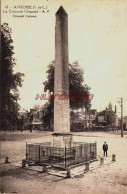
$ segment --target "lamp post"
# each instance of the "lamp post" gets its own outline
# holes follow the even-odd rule
[[[117,101],[119,104],[121,108],[121,137],[123,137],[123,98],[118,98],[121,99]]]

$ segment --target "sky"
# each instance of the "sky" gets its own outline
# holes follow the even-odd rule
[[[55,53],[55,14],[59,7],[62,5],[68,14],[69,45],[69,62],[72,63],[78,61],[80,65],[84,70],[84,83],[91,87],[91,92],[94,96],[92,102],[92,108],[96,109],[99,111],[105,109],[111,101],[113,108],[117,105],[118,115],[120,115],[120,104],[117,102],[122,96],[123,100],[124,115],[127,115],[127,36],[127,1],[123,0],[47,0],[2,0],[1,11],[2,16],[1,21],[2,25],[5,21],[12,30],[12,36],[15,55],[14,56],[17,61],[15,68],[15,72],[21,72],[25,74],[24,78],[23,87],[19,89],[20,95],[20,99],[19,103],[21,107],[28,110],[34,106],[34,104],[38,104],[42,105],[46,102],[43,100],[35,100],[36,94],[44,94],[44,89],[43,83],[46,79],[47,75],[46,73],[48,64],[54,59]],[[38,7],[47,6],[48,12],[46,13],[40,13],[32,14],[38,16],[35,18],[21,18],[13,17],[13,15],[17,15],[12,11],[25,11],[25,9],[20,8],[16,8],[13,6],[29,6],[29,5]],[[25,15],[31,15],[27,13],[22,13]],[[8,9],[4,7],[8,5]],[[8,13],[5,13],[6,9]]]

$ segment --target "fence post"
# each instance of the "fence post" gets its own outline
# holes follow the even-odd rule
[[[66,178],[71,178],[71,171],[69,167],[67,170]]]
[[[9,163],[9,157],[7,157],[9,156],[5,157],[5,164]]]
[[[112,161],[115,162],[116,160],[116,155],[114,154],[112,154]]]
[[[43,168],[42,173],[46,173],[47,171],[46,164],[43,164]]]
[[[26,144],[26,160],[28,159],[27,156],[28,158],[27,147],[27,141]]]
[[[86,162],[85,172],[86,170],[88,173],[89,169],[89,162]]]
[[[65,147],[65,169],[66,167],[66,145]]]
[[[88,161],[88,143],[86,146],[86,161]]]
[[[40,144],[39,146],[39,163],[40,161]]]
[[[22,168],[25,168],[26,166],[26,160],[23,159],[22,162]]]
[[[97,159],[97,142],[95,140],[95,156],[96,158],[94,159]]]
[[[104,158],[102,156],[100,159],[100,165],[103,165],[104,163]]]
[[[92,157],[91,148],[92,144],[90,142],[90,160]]]

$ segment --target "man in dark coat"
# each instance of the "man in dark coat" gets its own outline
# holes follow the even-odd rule
[[[108,145],[105,141],[103,145],[104,157],[106,155],[107,158]]]

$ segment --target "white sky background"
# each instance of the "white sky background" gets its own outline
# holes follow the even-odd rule
[[[47,0],[2,0],[2,10],[5,5],[9,5],[10,8],[14,5],[37,5],[39,6],[48,4],[49,13],[38,14],[36,18],[13,18],[11,13],[2,13],[2,23],[9,23],[10,28],[12,28],[12,34],[15,56],[17,60],[17,64],[15,67],[15,71],[25,73],[23,87],[19,89],[21,99],[19,102],[21,107],[29,110],[35,104],[43,104],[46,102],[41,100],[35,101],[35,95],[44,93],[42,83],[46,80],[46,76],[47,65],[54,59],[55,51],[55,13],[61,4],[68,13],[69,41],[69,62],[71,63],[77,60],[85,71],[84,77],[85,79],[85,83],[91,87],[91,91],[94,95],[92,102],[92,107],[98,110],[103,110],[111,102],[113,106],[117,105],[118,112],[120,112],[120,107],[117,102],[117,98],[123,97],[124,105],[124,115],[127,115],[127,1],[123,0]]]

